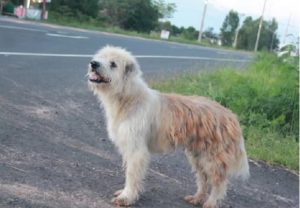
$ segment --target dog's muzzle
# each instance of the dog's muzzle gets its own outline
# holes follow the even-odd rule
[[[110,81],[110,79],[106,78],[103,76],[101,76],[97,69],[99,69],[101,65],[100,62],[95,61],[91,61],[90,64],[91,67],[91,71],[88,76],[89,77],[89,81],[91,82],[98,83],[109,83]]]
[[[92,71],[98,69],[100,66],[100,62],[95,61],[91,61],[90,63],[92,70]]]

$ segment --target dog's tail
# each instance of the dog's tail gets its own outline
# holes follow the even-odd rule
[[[240,143],[241,156],[237,167],[234,175],[238,178],[244,180],[248,179],[250,175],[249,169],[249,165],[247,155],[245,148],[244,142],[244,138],[241,138]]]

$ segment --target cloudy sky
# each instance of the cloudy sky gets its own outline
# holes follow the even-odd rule
[[[257,18],[261,17],[264,0],[208,0],[208,4],[204,27],[204,28],[213,27],[215,32],[219,32],[225,17],[228,13],[230,9],[232,9],[240,13],[242,21],[247,16],[252,16],[253,18]],[[299,37],[300,13],[300,0],[267,0],[264,16],[264,20],[270,20],[275,17],[279,25],[278,34],[281,42],[283,42],[289,18],[290,18],[290,22],[287,34],[292,34],[284,40],[287,42],[295,41],[295,37]],[[177,7],[177,10],[171,19],[169,19],[172,23],[178,26],[192,26],[199,30],[205,0],[165,0],[169,3],[175,3]]]

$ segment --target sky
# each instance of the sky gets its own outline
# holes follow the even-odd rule
[[[264,15],[264,20],[270,20],[274,17],[278,23],[278,33],[281,43],[296,42],[296,37],[299,37],[300,15],[300,0],[267,0]],[[240,15],[241,23],[246,16],[252,16],[255,20],[261,16],[263,8],[264,0],[208,0],[207,10],[204,25],[204,30],[209,27],[213,27],[215,32],[219,33],[222,24],[226,16],[231,9],[237,11]],[[176,12],[174,13],[172,18],[168,19],[173,24],[177,26],[183,26],[185,27],[192,26],[199,30],[201,21],[204,4],[205,0],[164,0],[168,3],[176,3]],[[293,34],[286,37],[285,36],[287,29],[287,34]],[[287,25],[290,18],[290,22],[288,28]]]

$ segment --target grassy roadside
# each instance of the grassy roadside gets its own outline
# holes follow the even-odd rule
[[[158,40],[162,40],[159,33],[151,32],[150,34],[146,33],[142,33],[134,31],[131,31],[125,30],[119,27],[110,26],[93,19],[79,21],[72,18],[63,16],[58,14],[57,13],[53,11],[49,13],[49,17],[47,21],[44,22],[46,23],[57,24],[57,25],[68,26],[85,29],[98,31],[105,32],[120,34],[124,35],[140,37],[150,39]],[[203,40],[200,44],[197,40],[190,40],[179,37],[170,36],[169,42],[174,42],[179,43],[196,45],[210,47],[223,49],[234,50],[236,50],[230,47],[219,46],[214,44],[209,43],[207,40]]]
[[[221,69],[211,72],[206,72],[195,74],[189,74],[167,80],[160,82],[152,83],[153,87],[161,91],[179,93],[187,95],[201,95],[210,97],[229,108],[239,116],[243,129],[248,153],[251,158],[258,160],[263,160],[271,164],[279,164],[294,170],[298,170],[299,166],[299,159],[298,154],[299,148],[298,144],[299,126],[299,112],[298,71],[299,63],[298,59],[292,60],[285,62],[270,54],[260,54],[252,65],[246,70]]]

